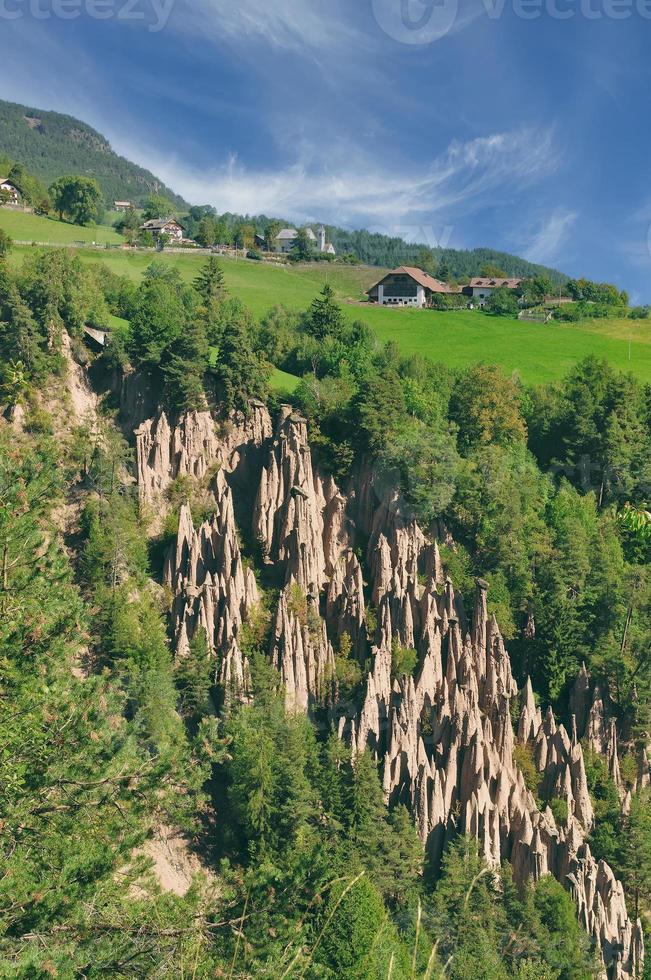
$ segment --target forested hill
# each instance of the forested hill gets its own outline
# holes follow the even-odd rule
[[[149,171],[116,154],[104,136],[74,117],[24,106],[0,100],[0,170],[3,157],[20,164],[47,184],[67,173],[83,174],[97,180],[108,204],[117,199],[129,199],[139,206],[150,194],[163,195],[183,214],[188,208],[187,202]],[[435,264],[437,271],[447,268],[453,278],[481,275],[486,266],[498,267],[508,276],[531,277],[545,274],[556,284],[563,284],[568,277],[560,272],[507,253],[485,247],[468,250],[435,247],[365,230],[352,230],[330,225],[328,234],[339,254],[353,254],[363,263],[383,267],[394,267],[401,264],[424,266]],[[270,218],[263,215],[252,217],[226,213],[228,223],[251,222],[263,234]],[[286,225],[293,225],[292,220],[274,215]],[[207,207],[191,209],[203,213],[214,210]]]
[[[430,247],[423,244],[407,243],[399,238],[376,234],[363,230],[351,232],[335,227],[332,231],[332,240],[339,253],[353,252],[365,263],[387,267],[394,267],[401,264],[418,265],[424,249],[430,250],[439,267],[447,266],[452,277],[458,279],[468,276],[478,276],[486,266],[496,266],[508,276],[525,278],[546,275],[556,284],[564,284],[568,277],[560,271],[530,262],[515,255],[485,247],[471,249],[461,249]]]
[[[361,263],[384,268],[391,268],[401,265],[409,265],[419,267],[446,280],[483,275],[486,267],[494,267],[506,276],[527,278],[543,275],[549,277],[554,284],[564,285],[569,277],[561,271],[531,262],[512,254],[485,247],[470,249],[443,248],[422,242],[406,242],[403,238],[369,231],[364,229],[352,230],[331,225],[326,227],[328,240],[334,244],[338,255],[353,254]],[[253,225],[262,236],[271,222],[279,222],[285,226],[294,226],[293,220],[279,216],[257,215],[251,216],[227,212],[222,217],[230,228],[246,224]],[[218,216],[213,208],[191,208],[190,219],[197,222],[208,214]]]
[[[20,163],[47,184],[62,175],[72,173],[95,178],[108,202],[118,199],[128,199],[139,205],[151,194],[163,194],[180,208],[187,206],[181,197],[165,186],[163,182],[149,171],[116,154],[103,136],[86,124],[71,116],[32,108],[0,100],[0,156]]]

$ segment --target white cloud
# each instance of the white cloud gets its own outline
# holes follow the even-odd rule
[[[578,216],[576,212],[559,207],[555,209],[543,223],[531,241],[525,252],[525,257],[530,261],[540,263],[548,263],[556,261],[559,251]]]
[[[558,162],[552,132],[528,129],[478,138],[465,142],[455,141],[427,167],[418,171],[395,163],[390,170],[357,147],[343,142],[328,151],[328,165],[323,167],[317,149],[302,145],[300,156],[285,168],[274,171],[248,168],[235,157],[211,173],[191,173],[179,160],[161,159],[153,161],[148,153],[148,163],[163,179],[193,202],[211,203],[220,211],[280,215],[295,221],[319,219],[348,226],[371,226],[389,231],[431,227],[432,220],[449,222],[457,217],[512,200],[519,190],[555,170]]]

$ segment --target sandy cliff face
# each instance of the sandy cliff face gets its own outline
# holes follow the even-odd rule
[[[178,657],[186,654],[190,638],[203,628],[221,680],[231,696],[248,697],[248,666],[238,644],[241,627],[258,600],[255,579],[241,560],[235,524],[232,485],[245,460],[247,489],[256,491],[250,526],[269,568],[283,585],[274,619],[270,655],[283,681],[289,711],[326,710],[340,734],[358,752],[368,748],[380,763],[386,803],[404,802],[412,809],[424,846],[436,861],[449,837],[461,831],[474,835],[489,864],[510,860],[517,882],[551,873],[571,889],[586,929],[598,940],[608,975],[625,978],[639,977],[644,954],[641,926],[628,918],[622,886],[606,863],[594,860],[585,839],[594,822],[580,738],[607,757],[612,776],[620,786],[616,730],[599,693],[583,670],[573,691],[571,732],[536,706],[529,681],[519,695],[497,621],[486,612],[487,583],[478,580],[474,608],[468,615],[441,565],[437,546],[414,521],[402,516],[399,497],[363,473],[347,496],[314,469],[305,420],[288,408],[282,410],[274,428],[265,407],[254,404],[250,416],[235,419],[226,436],[207,413],[190,413],[172,428],[164,415],[145,423],[136,431],[139,486],[144,499],[152,501],[180,474],[202,476],[216,459],[223,465],[213,485],[215,511],[212,519],[195,529],[188,508],[182,509],[178,536],[166,563],[165,579],[174,596],[172,617]],[[346,633],[360,662],[372,658],[360,703],[342,704],[337,691],[334,652]],[[566,801],[568,818],[559,826],[548,806],[540,810],[513,758],[516,741],[528,746],[542,778],[542,797]],[[415,649],[419,662],[413,676],[393,676],[392,644]],[[511,704],[519,696],[521,705],[517,736],[511,722]],[[648,761],[641,760],[640,786],[649,783]],[[356,548],[366,542],[363,564]]]

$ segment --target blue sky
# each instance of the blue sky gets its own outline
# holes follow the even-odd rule
[[[640,302],[651,302],[651,186],[649,108],[651,89],[651,0],[368,0],[0,0],[0,81],[4,98],[79,116],[102,131],[118,151],[153,170],[192,202],[214,204],[218,209],[283,215],[297,222],[321,220],[456,247],[493,246],[563,269],[570,274],[614,281]]]

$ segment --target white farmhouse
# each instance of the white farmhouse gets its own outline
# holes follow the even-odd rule
[[[428,307],[432,305],[432,294],[437,293],[451,294],[460,292],[459,287],[451,286],[436,279],[419,268],[402,266],[388,273],[367,291],[369,301],[380,305],[395,306]]]
[[[20,194],[18,190],[12,182],[5,178],[0,178],[0,191],[10,195],[9,201],[11,204],[18,205],[20,201]]]
[[[498,288],[505,288],[509,290],[514,290],[518,288],[524,280],[521,278],[505,278],[483,277],[476,277],[471,279],[469,284],[463,288],[464,294],[469,296],[473,305],[478,306],[483,306],[494,290]]]

